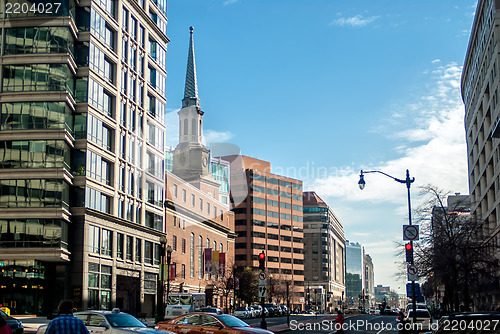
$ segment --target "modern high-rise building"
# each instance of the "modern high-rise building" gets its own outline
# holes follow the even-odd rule
[[[332,312],[342,301],[345,296],[345,238],[342,224],[327,204],[314,192],[303,192],[304,232],[304,255],[308,260],[304,265],[304,276],[306,289],[309,287],[315,289],[322,287],[325,292],[325,297],[326,301],[323,308],[327,311]]]
[[[365,303],[365,307],[373,306],[375,301],[374,280],[374,267],[372,259],[369,254],[365,254],[364,257],[365,285],[364,283],[365,289],[364,293]]]
[[[500,22],[500,3],[492,0],[480,0],[477,5],[476,12],[463,68],[461,83],[462,98],[465,106],[465,120],[469,178],[469,187],[472,218],[484,223],[482,237],[484,241],[493,245],[500,245],[500,107],[500,91],[499,82],[500,67],[499,48],[500,36],[496,29]],[[496,309],[500,307],[500,293],[499,272],[496,279],[487,284],[487,292],[476,303],[479,307],[490,309]]]
[[[364,269],[364,248],[358,243],[354,243],[347,240],[346,243],[346,292],[346,301],[348,307],[356,307],[362,305],[361,297],[365,288]]]
[[[33,10],[13,12],[2,2],[1,19],[2,44],[0,59],[1,72],[0,119],[0,304],[11,309],[12,314],[51,314],[61,299],[73,299],[78,309],[108,309],[118,307],[134,314],[141,313],[154,314],[160,257],[160,236],[164,235],[164,127],[167,35],[166,0],[93,0],[82,2],[67,0],[58,3],[42,2]],[[31,8],[32,2],[20,0],[21,8],[27,5]]]
[[[283,303],[285,302],[286,284],[289,283],[290,307],[303,309],[304,299],[304,265],[302,181],[296,180],[271,173],[271,164],[265,161],[245,156],[226,156],[221,158],[231,162],[231,202],[235,216],[235,228],[237,235],[235,246],[235,262],[237,266],[259,268],[259,254],[264,250],[266,257],[266,269],[269,276],[268,282],[270,285],[268,299]]]

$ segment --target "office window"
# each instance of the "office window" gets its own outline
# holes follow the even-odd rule
[[[141,245],[141,241],[140,239],[136,239],[135,256],[135,261],[140,263],[141,261]]]
[[[123,260],[124,258],[124,235],[121,233],[117,233],[117,258]]]
[[[195,274],[195,264],[194,253],[195,249],[194,245],[195,243],[194,239],[195,239],[194,233],[191,233],[190,240],[190,277],[193,278]]]
[[[144,262],[147,264],[153,264],[153,243],[148,241],[145,241],[144,246]]]
[[[187,198],[187,193],[185,189],[182,189],[182,198],[183,202],[186,202]]]
[[[186,239],[182,238],[181,249],[183,254],[186,253]]]
[[[102,255],[111,256],[112,248],[112,231],[104,229],[102,229],[102,251],[101,253]]]
[[[174,235],[173,238],[172,244],[173,243],[172,247],[174,251],[177,251],[177,236]],[[174,225],[175,227],[175,222]]]
[[[195,196],[193,193],[191,196],[191,203],[194,208],[195,206]]]
[[[132,261],[133,245],[133,237],[131,236],[127,236],[126,241],[126,260]]]
[[[90,225],[89,228],[89,252],[99,254],[100,246],[100,232],[98,227]]]
[[[186,267],[185,269],[185,264],[182,264],[181,269],[181,279],[185,279],[186,278],[185,273]]]

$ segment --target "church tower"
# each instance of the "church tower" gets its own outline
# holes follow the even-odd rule
[[[212,176],[210,172],[210,151],[202,145],[203,131],[203,118],[204,112],[201,110],[198,95],[193,36],[194,28],[190,26],[190,37],[184,96],[182,103],[182,109],[178,112],[179,118],[179,143],[173,153],[173,173],[187,182],[205,192],[218,197],[218,183]]]

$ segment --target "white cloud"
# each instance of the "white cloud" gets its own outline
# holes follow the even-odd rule
[[[209,130],[204,130],[204,142],[208,143],[217,142],[225,142],[233,138],[235,136],[229,131],[218,131],[207,129]]]
[[[356,15],[352,17],[342,17],[335,20],[331,22],[331,25],[348,26],[352,26],[359,27],[367,25],[379,18],[379,16],[364,17],[361,15]]]
[[[225,0],[223,4],[226,5],[224,6],[236,3],[238,0],[226,0],[226,2]]]
[[[390,118],[383,121],[384,127],[375,132],[394,141],[395,145],[392,149],[397,157],[391,160],[372,163],[358,167],[346,166],[339,168],[323,177],[312,177],[304,180],[306,189],[312,189],[329,204],[343,225],[347,238],[361,243],[373,258],[375,266],[376,282],[398,286],[403,286],[395,276],[401,259],[396,256],[395,242],[402,242],[402,225],[408,223],[408,208],[405,184],[398,183],[379,173],[365,174],[366,188],[362,191],[358,189],[359,170],[379,170],[400,179],[405,179],[406,168],[415,179],[411,187],[411,204],[413,210],[419,206],[418,187],[429,184],[436,186],[446,191],[468,194],[467,150],[465,141],[464,108],[460,94],[461,67],[456,64],[440,65],[436,62],[437,67],[427,72],[429,83],[425,94],[411,101],[392,107],[393,111]],[[393,129],[399,129],[395,134]]]
[[[440,62],[440,59],[434,59],[436,60],[432,60],[433,65],[434,64]]]

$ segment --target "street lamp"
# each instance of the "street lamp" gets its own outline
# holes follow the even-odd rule
[[[157,288],[157,321],[161,321],[164,320],[164,308],[165,310],[164,303],[164,272],[165,246],[167,242],[166,238],[163,234],[160,238],[160,253],[159,274],[159,278]]]
[[[363,190],[365,187],[366,183],[364,179],[364,174],[371,173],[379,173],[384,175],[400,183],[406,184],[407,189],[407,193],[409,221],[409,225],[412,225],[411,211],[410,190],[411,185],[415,180],[415,178],[410,178],[409,170],[407,168],[406,172],[406,176],[405,180],[396,178],[390,175],[380,171],[366,171],[360,170],[360,179],[358,183],[360,189]],[[416,307],[416,285],[414,280],[411,281],[412,291],[412,304],[413,322],[415,325],[417,320]],[[411,240],[410,243],[413,253],[413,240]],[[411,266],[415,263],[412,255],[411,262]]]
[[[172,251],[172,247],[170,245],[166,247],[167,263],[167,288],[166,297],[168,301],[170,286],[170,268]]]

